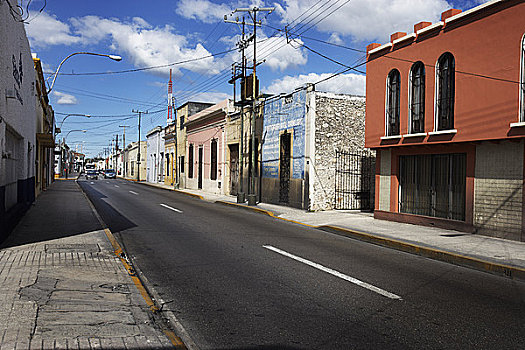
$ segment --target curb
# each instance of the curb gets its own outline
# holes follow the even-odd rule
[[[98,221],[99,221],[109,241],[113,248],[114,253],[121,262],[130,277],[152,313],[156,314],[162,311],[162,306],[158,308],[155,297],[159,295],[144,285],[143,280],[148,281],[142,273],[136,268],[128,255],[119,243],[111,231],[98,213],[94,205],[89,197],[84,191],[77,181],[74,181],[86,199]],[[161,330],[171,342],[175,349],[188,349],[187,344],[193,345],[192,348],[197,348],[196,346],[175,316],[172,312],[171,314],[166,314],[168,323],[174,326],[177,331],[182,333],[185,339],[184,341],[172,331],[167,329],[161,329]]]
[[[215,201],[215,203],[222,205],[231,206],[239,208],[246,210],[253,211],[257,212],[261,214],[267,215],[273,218],[284,221],[293,223],[312,228],[318,228],[318,226],[316,226],[297,221],[280,217],[275,215],[274,213],[268,210],[263,209],[246,205],[242,204],[225,201]]]
[[[165,190],[169,191],[173,191],[179,193],[196,198],[203,200],[205,200],[203,196],[196,194],[190,193],[179,189],[171,188],[167,188],[159,186],[146,182],[136,182],[136,179],[135,182],[139,184],[144,185],[151,187]],[[132,181],[134,180],[122,179],[125,180]]]
[[[351,238],[385,247],[390,248],[439,261],[473,269],[484,272],[513,279],[525,280],[525,269],[515,266],[502,264],[481,259],[445,251],[439,249],[398,240],[358,231],[330,225],[315,226],[296,221],[283,218],[276,216],[273,212],[263,209],[225,201],[218,201],[215,203],[236,207],[266,215],[281,220],[294,223]]]
[[[367,233],[329,225],[317,226],[317,228],[324,231],[345,236],[381,246],[386,247],[440,261],[489,273],[513,279],[525,280],[525,269],[515,266],[502,264],[478,258],[445,251],[439,249],[379,236]]]
[[[153,299],[160,307],[156,306],[156,313],[160,313],[166,318],[168,323],[176,330],[180,337],[176,336],[174,332],[163,330],[164,334],[168,337],[176,349],[198,349],[198,347],[175,315],[171,310],[164,310],[164,305],[168,304],[153,287],[148,287],[147,292],[152,295]],[[151,286],[151,284],[138,266],[134,265],[135,273],[139,276],[140,280],[143,280],[145,285]]]

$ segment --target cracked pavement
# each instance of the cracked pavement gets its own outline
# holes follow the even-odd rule
[[[36,233],[27,232],[29,227],[35,227],[31,220],[44,220],[37,206],[46,204],[45,192],[40,202],[30,210],[0,249],[0,349],[140,349],[147,348],[162,349],[173,348],[172,344],[163,332],[162,326],[158,325],[148,306],[120,261],[113,253],[112,248],[103,230],[96,230],[46,240],[45,225],[38,226],[43,233],[38,239],[28,240],[27,235]],[[76,220],[80,214],[90,213],[90,207],[79,190],[78,195],[65,201],[61,206],[67,206],[72,199],[78,202],[64,211],[73,211]],[[74,182],[58,182],[61,188],[77,188]],[[88,214],[83,220],[94,220]]]

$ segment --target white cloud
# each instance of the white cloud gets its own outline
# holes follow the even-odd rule
[[[56,99],[56,104],[63,105],[74,105],[78,104],[78,101],[75,96],[69,94],[63,93],[57,91],[53,91],[53,93],[52,93]]]
[[[350,73],[348,74],[342,74],[326,81],[316,85],[316,90],[319,91],[348,94],[363,96],[365,95],[365,87],[366,79],[364,75]],[[332,75],[332,73],[325,73],[319,74],[315,73],[311,73],[306,75],[290,76],[286,76],[280,79],[274,80],[270,86],[268,86],[265,92],[273,94],[288,93],[299,87],[303,86],[308,83],[314,83]]]
[[[288,44],[286,38],[282,36],[269,37],[259,30],[257,44],[257,60],[259,63],[265,60],[264,64],[260,67],[268,67],[274,71],[283,71],[289,68],[298,67],[307,63],[308,57],[306,49],[301,48],[302,41],[296,38],[295,43]],[[241,54],[236,51],[225,56],[223,60],[228,66],[231,62],[241,62]],[[245,54],[250,66],[253,59],[253,42],[245,49]],[[233,37],[224,37],[218,40],[229,43],[229,42],[236,43],[240,38],[238,35]]]
[[[259,0],[245,1],[241,0],[237,1],[228,1],[228,5],[224,4],[218,4],[208,0],[182,0],[178,2],[175,12],[184,18],[196,20],[206,23],[212,23],[223,20],[224,15],[230,15],[235,9],[240,7],[245,8],[262,7],[266,6],[264,0]]]
[[[104,40],[108,40],[109,49],[129,60],[137,67],[166,65],[170,63],[195,59],[211,55],[200,43],[193,44],[188,41],[187,37],[175,33],[171,26],[153,27],[142,18],[136,17],[129,22],[113,19],[102,18],[97,16],[86,16],[78,18],[71,18],[68,24],[61,22],[54,17],[44,13],[29,25],[33,28],[27,33],[33,45],[42,47],[54,45],[67,45],[74,43],[86,45],[99,43]],[[208,58],[173,66],[175,76],[179,75],[181,68],[208,75],[216,74],[224,67],[224,63],[218,62],[212,57]],[[40,34],[49,32],[47,26],[50,25],[59,31],[59,35],[54,36],[50,34],[47,39]],[[166,75],[169,68],[167,67],[152,71],[158,74]]]
[[[33,21],[26,25],[26,31],[32,48],[39,47],[41,48],[52,45],[67,45],[79,43],[82,39],[80,37],[72,35],[71,30],[69,25],[60,21],[56,17],[43,12],[39,16],[35,17]]]
[[[230,7],[224,4],[216,4],[210,1],[206,0],[183,0],[179,1],[176,9],[176,13],[185,18],[197,20],[207,23],[212,23],[217,21],[223,19],[224,15],[232,12],[235,7]]]
[[[231,99],[233,97],[229,94],[220,92],[201,92],[203,93],[192,94],[190,99],[193,101],[198,102],[217,103],[226,99],[229,98]]]
[[[386,41],[392,33],[399,31],[413,32],[413,24],[423,21],[436,21],[440,18],[440,14],[451,7],[446,0],[352,0],[317,24],[316,27],[319,31],[350,36],[357,41],[369,41],[373,40]],[[325,2],[317,4],[319,0],[285,0],[285,6],[277,8],[277,12],[282,16],[283,22],[288,23],[293,21],[311,7],[314,6],[308,13],[296,21],[293,25],[297,25],[301,20],[296,30],[303,24],[311,20],[313,21],[298,32],[319,21],[340,5],[322,7]]]
[[[338,33],[332,33],[329,39],[327,40],[331,43],[340,45],[345,44]]]

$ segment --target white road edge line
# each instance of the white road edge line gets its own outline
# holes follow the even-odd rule
[[[160,206],[161,206],[176,212],[179,213],[184,213],[181,210],[174,208],[165,204],[160,204]]]
[[[316,263],[292,254],[269,245],[264,245],[263,247],[272,251],[308,265],[327,273],[331,274],[335,276],[350,282],[374,292],[386,297],[397,300],[401,300],[403,299],[399,296],[372,285],[360,280],[346,275],[337,271]]]
[[[129,192],[135,195],[138,195],[138,193],[130,190]]]

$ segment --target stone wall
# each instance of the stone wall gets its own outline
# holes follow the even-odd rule
[[[522,213],[524,148],[524,141],[518,142],[508,142],[494,143],[486,142],[476,147],[476,159],[474,193],[474,224],[479,233],[514,240],[521,240]]]
[[[364,150],[365,112],[365,97],[318,92],[312,92],[315,96],[314,144],[314,158],[309,177],[312,184],[310,191],[310,201],[309,210],[313,211],[335,209],[335,186],[336,150],[355,152]],[[372,172],[371,176],[372,186],[374,182]],[[371,199],[373,203],[374,196],[372,192]]]
[[[379,198],[378,209],[384,211],[391,211],[390,204],[391,180],[391,150],[381,150],[380,161],[379,188]]]

